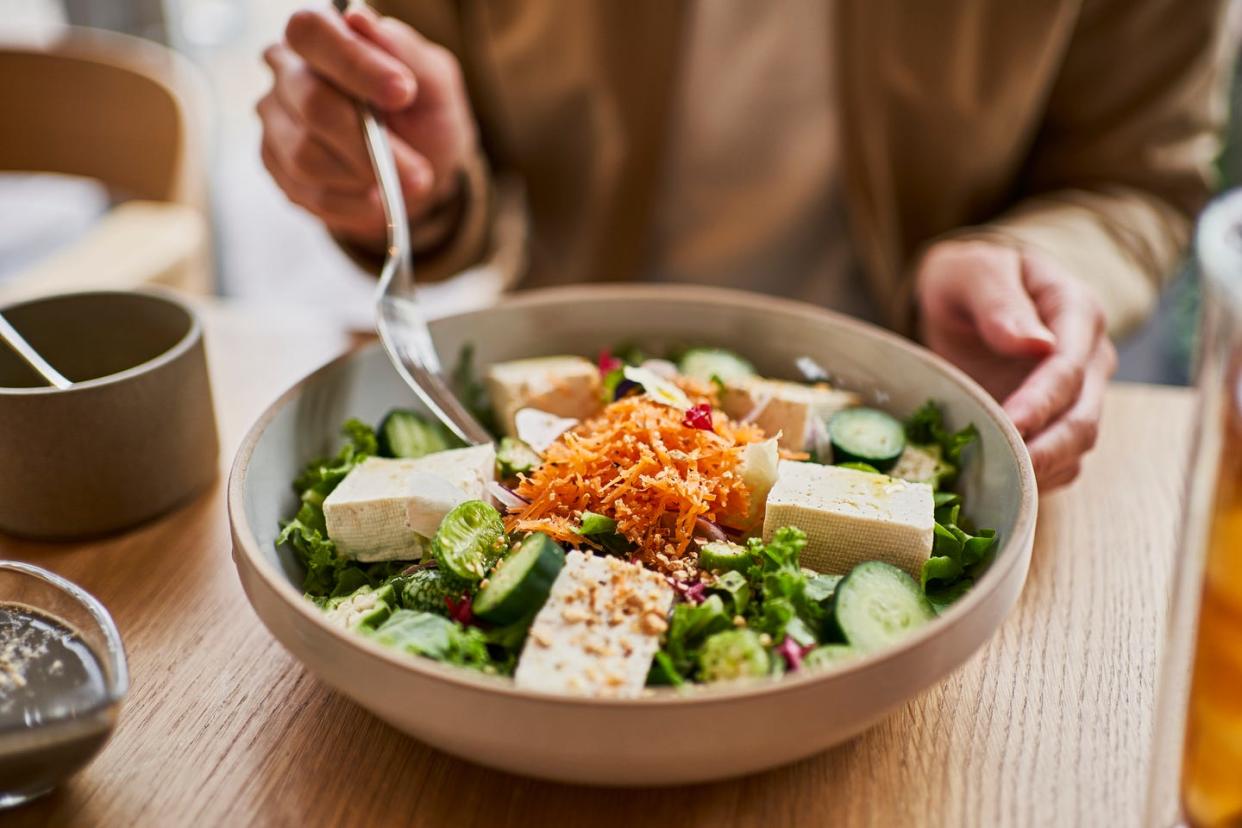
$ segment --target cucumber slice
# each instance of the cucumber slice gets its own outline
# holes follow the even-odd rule
[[[719,576],[709,588],[714,593],[728,595],[732,603],[732,612],[734,616],[739,616],[744,614],[750,602],[751,588],[746,576],[735,570],[726,572]]]
[[[804,656],[803,663],[804,668],[813,669],[828,668],[857,658],[859,654],[854,648],[847,645],[835,644],[830,644],[815,648]]]
[[[706,348],[696,348],[686,351],[681,357],[678,367],[683,375],[705,382],[710,382],[714,379],[724,382],[755,375],[755,370],[752,364],[733,353],[724,349]]]
[[[864,463],[883,473],[893,467],[901,456],[904,449],[906,440],[904,427],[898,420],[885,412],[876,409],[861,407],[845,409],[835,414],[829,422],[828,429],[836,463]]]
[[[551,590],[554,581],[565,563],[565,551],[544,533],[533,533],[525,538],[515,551],[497,563],[485,586],[476,595],[472,606],[473,614],[487,621],[499,625],[509,624],[531,616],[543,606]]]
[[[528,444],[514,437],[505,436],[501,439],[496,451],[497,474],[501,479],[514,477],[520,474],[529,473],[539,466],[542,462],[541,458]]]
[[[699,548],[699,569],[717,573],[732,571],[743,571],[749,568],[753,562],[748,551],[745,547],[727,542],[710,542]]]
[[[915,580],[902,570],[886,562],[869,561],[857,564],[836,588],[833,601],[833,612],[837,626],[849,644],[862,653],[869,653],[894,643],[935,618],[935,611]]]
[[[399,576],[392,581],[401,607],[410,610],[448,615],[448,607],[445,598],[460,598],[468,589],[469,583],[438,569],[422,569],[407,575]]]
[[[382,624],[392,613],[396,599],[394,588],[388,583],[374,589],[369,586],[363,586],[351,594],[328,599],[323,608],[331,622],[343,628],[354,630],[373,630]]]
[[[957,473],[956,467],[943,459],[943,448],[939,445],[919,445],[908,442],[902,456],[889,472],[891,476],[913,482],[926,482],[934,489],[939,489],[944,482],[952,479]]]
[[[875,474],[882,474],[879,470],[873,466],[867,463],[857,462],[846,462],[837,464],[839,467]]]
[[[584,536],[607,535],[617,533],[617,522],[608,516],[590,511],[583,511],[581,517],[578,533]]]
[[[431,551],[440,568],[450,574],[470,582],[479,582],[499,556],[505,540],[503,523],[499,511],[481,500],[470,500],[457,505],[443,519],[431,545]]]
[[[386,414],[377,429],[378,449],[381,457],[412,459],[459,446],[458,442],[440,426],[414,411],[405,409],[393,409]]]
[[[769,674],[771,662],[758,634],[751,629],[738,629],[717,633],[706,640],[699,655],[700,669],[700,678],[707,683],[765,676]]]

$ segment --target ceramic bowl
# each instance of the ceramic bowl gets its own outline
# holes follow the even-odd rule
[[[189,308],[167,293],[103,291],[55,295],[11,305],[0,310],[25,339],[75,385],[64,390],[49,387],[8,348],[0,344],[0,531],[28,537],[58,539],[96,535],[121,530],[158,516],[199,491],[216,477],[218,458],[217,436],[200,321]]]
[[[556,780],[605,785],[678,784],[745,774],[818,753],[861,732],[960,665],[994,633],[1019,596],[1029,565],[1036,514],[1036,485],[1023,441],[995,402],[965,375],[930,353],[889,332],[800,303],[714,289],[608,285],[526,293],[493,308],[442,319],[433,324],[433,334],[446,360],[471,342],[479,363],[558,353],[591,354],[620,342],[635,342],[654,350],[677,344],[712,344],[734,348],[755,362],[760,374],[794,377],[794,358],[809,354],[843,383],[897,412],[909,412],[930,397],[945,404],[952,425],[974,422],[981,433],[961,480],[973,516],[980,525],[997,527],[1002,542],[995,562],[972,590],[941,617],[896,646],[829,672],[794,675],[760,685],[703,688],[680,694],[670,690],[628,701],[573,698],[516,689],[509,681],[402,655],[328,624],[298,588],[302,574],[290,551],[274,546],[279,523],[297,508],[290,482],[306,460],[334,449],[340,424],[351,415],[374,423],[390,407],[415,403],[378,346],[342,357],[309,376],[278,399],[254,425],[235,459],[228,493],[236,565],[249,600],[274,636],[326,684],[345,694],[396,727],[451,754],[508,771]]]

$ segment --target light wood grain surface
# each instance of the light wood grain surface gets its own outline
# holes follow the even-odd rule
[[[1031,574],[1018,606],[996,636],[957,673],[860,738],[821,756],[757,776],[693,788],[618,791],[553,785],[478,768],[422,746],[320,685],[274,642],[249,608],[232,565],[221,475],[217,488],[155,523],[114,538],[83,544],[37,544],[0,537],[0,557],[29,560],[75,580],[99,597],[113,613],[127,644],[133,684],[116,736],[92,765],[50,797],[0,818],[12,825],[404,824],[469,826],[540,825],[1137,825],[1142,807],[1156,669],[1190,427],[1191,397],[1181,389],[1118,385],[1110,389],[1101,441],[1076,485],[1043,500]],[[222,470],[249,423],[280,390],[349,343],[306,321],[221,306],[204,308],[222,438]]]

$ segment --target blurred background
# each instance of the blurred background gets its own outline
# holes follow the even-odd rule
[[[0,0],[0,106],[19,78],[39,78],[50,91],[33,113],[74,143],[72,152],[51,140],[20,149],[27,161],[15,166],[0,157],[0,169],[73,169],[74,176],[0,172],[0,301],[20,297],[33,283],[76,286],[85,262],[109,261],[144,280],[196,288],[353,326],[365,326],[370,318],[371,279],[357,270],[311,216],[289,203],[267,175],[258,156],[260,129],[254,107],[270,80],[260,56],[265,45],[279,39],[288,16],[303,3],[292,0]],[[1189,266],[1166,293],[1159,311],[1141,331],[1122,344],[1120,378],[1170,383],[1188,381],[1199,293]],[[154,76],[153,89],[135,87],[129,78],[97,81],[98,71],[76,73],[31,60],[29,53],[56,47],[55,27],[70,24],[118,33],[100,40],[101,52],[74,56],[93,66],[123,58],[124,69]],[[135,141],[123,114],[140,108],[159,113],[180,147],[176,158],[163,158],[154,135],[150,150],[134,161],[109,150],[109,141]],[[78,135],[74,113],[95,106],[112,108],[106,135]],[[1238,153],[1229,149],[1220,162],[1225,183],[1239,182]],[[146,52],[128,37],[150,41],[171,49]],[[7,47],[28,53],[19,60],[2,54]],[[1234,2],[1233,24],[1236,30],[1242,2]],[[1228,146],[1239,147],[1235,122]],[[82,146],[95,148],[83,161]]]
[[[0,38],[42,42],[50,27],[66,24],[104,29],[154,41],[184,56],[187,66],[154,67],[171,78],[187,99],[187,129],[196,133],[194,153],[206,170],[202,203],[210,218],[205,238],[214,291],[258,303],[278,301],[292,309],[332,315],[351,325],[370,319],[372,280],[357,270],[310,215],[288,202],[269,177],[259,158],[260,125],[253,107],[271,81],[260,54],[265,46],[279,38],[290,14],[304,4],[293,0],[0,0]],[[0,175],[0,279],[0,285],[86,236],[113,202],[136,195],[79,181],[36,180],[49,176]]]

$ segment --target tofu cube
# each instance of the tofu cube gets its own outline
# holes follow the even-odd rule
[[[494,364],[486,370],[485,380],[498,421],[507,435],[517,437],[515,415],[519,409],[531,408],[561,417],[582,420],[594,415],[602,408],[600,375],[597,366],[584,358],[573,356],[558,356],[513,361]]]
[[[840,410],[862,404],[861,398],[855,393],[834,388],[824,383],[813,385],[755,377],[742,377],[725,382],[720,401],[722,410],[732,419],[739,420],[749,416],[769,436],[779,436],[779,447],[793,451],[802,451],[807,446],[811,420],[815,418],[825,421]],[[751,414],[759,407],[757,415]]]
[[[602,557],[579,551],[570,551],[546,601],[532,624],[514,676],[517,687],[573,695],[623,697],[641,694],[673,601],[673,590],[660,574],[614,557]]]
[[[495,448],[489,444],[435,453],[416,459],[369,458],[353,470],[324,501],[325,520],[329,538],[334,541],[342,555],[364,562],[419,559],[429,538],[434,534],[444,516],[459,503],[473,499],[489,500],[487,483],[494,478]]]
[[[769,541],[777,528],[794,525],[807,535],[808,542],[801,558],[802,565],[822,573],[847,574],[856,564],[868,560],[882,560],[901,568],[917,579],[932,549],[934,522],[933,494],[931,486],[862,471],[812,463],[781,461],[777,481],[768,496],[764,524],[764,538]]]
[[[749,444],[743,448],[738,472],[750,493],[750,507],[747,515],[724,519],[720,521],[731,528],[748,532],[758,529],[762,523],[766,500],[777,479],[779,459],[778,446],[775,437],[762,442]]]
[[[494,481],[496,460],[494,444],[487,444],[437,452],[413,460],[407,461],[413,470],[438,476],[450,482],[464,493],[467,499],[489,500],[488,484]]]

